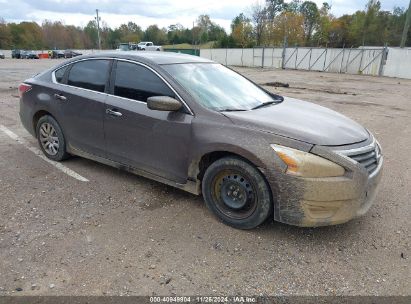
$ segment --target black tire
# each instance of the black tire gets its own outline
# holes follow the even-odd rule
[[[57,161],[61,161],[66,159],[70,156],[66,151],[66,143],[64,135],[61,128],[58,123],[53,117],[49,115],[45,115],[40,118],[37,123],[36,129],[36,133],[39,145],[41,149],[45,156],[52,160]],[[46,130],[46,126],[53,126],[49,130],[53,130],[56,132],[51,132],[50,138],[56,138],[56,140],[53,140],[53,151],[51,149],[47,149],[47,145],[41,142],[45,140],[45,139],[44,132]],[[57,142],[58,147],[56,149],[55,143]],[[48,147],[52,147],[50,141]],[[51,153],[55,150],[56,150],[56,153]]]
[[[240,229],[252,229],[260,225],[272,214],[273,206],[271,192],[268,185],[262,174],[253,165],[238,157],[225,157],[216,161],[209,166],[206,171],[202,183],[202,190],[204,199],[207,206],[221,221],[230,226]]]

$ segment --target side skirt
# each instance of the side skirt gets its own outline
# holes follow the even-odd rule
[[[140,169],[122,164],[99,156],[94,155],[72,147],[67,147],[68,153],[75,155],[98,162],[113,167],[130,172],[131,173],[171,186],[186,191],[195,195],[201,195],[201,186],[199,181],[192,181],[188,180],[185,184],[181,184],[157,175],[151,173]]]

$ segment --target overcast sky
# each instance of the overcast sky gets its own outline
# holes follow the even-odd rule
[[[249,14],[250,8],[257,0],[170,0],[43,0],[0,0],[0,17],[8,22],[33,21],[40,23],[45,19],[54,21],[59,20],[66,24],[84,26],[94,17],[96,7],[100,10],[101,18],[111,27],[116,27],[128,21],[132,21],[145,28],[151,24],[157,24],[161,27],[179,23],[186,27],[191,27],[193,22],[199,14],[209,14],[214,21],[229,31],[231,20],[241,12]],[[337,16],[357,11],[364,8],[367,0],[327,0],[332,6],[332,13]],[[409,0],[381,0],[383,10],[392,10],[395,6],[408,7]],[[312,0],[320,6],[325,0]],[[265,2],[260,0],[260,4]]]

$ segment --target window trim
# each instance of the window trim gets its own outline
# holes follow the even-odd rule
[[[103,57],[105,58],[87,58],[74,61],[70,62],[59,67],[52,71],[52,82],[55,84],[80,90],[91,92],[104,95],[108,95],[106,91],[107,91],[108,84],[111,72],[113,62],[113,58]],[[105,91],[101,92],[84,88],[79,87],[70,85],[67,84],[68,76],[74,64],[84,61],[89,61],[92,60],[109,60],[110,62],[107,80],[105,86]],[[68,68],[65,73],[63,81],[66,83],[61,83],[57,82],[55,74],[56,71],[65,67],[68,66]]]
[[[107,94],[109,89],[111,72],[113,65],[113,59],[100,58],[96,58],[92,60],[103,60],[108,61],[108,69],[104,86],[104,91],[102,92],[90,89],[88,89],[68,84],[70,74],[72,69],[74,65],[80,62],[86,61],[88,60],[80,60],[69,64],[68,69],[67,69],[63,80],[65,84],[66,85],[70,87],[86,90],[92,92],[104,94]],[[54,76],[55,76],[55,71],[53,72]],[[92,61],[90,60],[89,60],[87,61]]]
[[[170,89],[176,96],[177,98],[183,105],[188,111],[188,113],[185,113],[190,115],[195,116],[193,112],[182,97],[178,93],[169,83],[169,82],[165,80],[166,79],[155,70],[149,66],[145,64],[140,62],[127,59],[119,58],[113,58],[115,62],[116,61],[121,61],[139,65],[146,68],[151,71],[163,81]],[[147,102],[142,101],[125,97],[114,95],[114,90],[113,92],[115,76],[113,75],[115,71],[113,68],[111,72],[112,74],[110,78],[110,90],[112,91],[107,94],[110,96],[126,100],[128,100],[140,103],[147,105]],[[113,67],[115,66],[116,68],[117,64],[113,62]]]
[[[85,58],[72,61],[64,65],[60,66],[52,71],[52,82],[55,84],[69,87],[90,92],[101,94],[118,98],[132,101],[144,104],[148,103],[137,100],[119,96],[112,94],[111,89],[113,77],[112,76],[113,71],[114,61],[121,61],[128,62],[142,66],[150,70],[162,80],[175,94],[178,99],[184,106],[188,110],[188,114],[194,116],[194,113],[185,101],[175,89],[171,86],[167,80],[154,69],[147,65],[143,63],[136,61],[127,59],[111,57],[92,57],[88,58]],[[106,84],[105,92],[100,92],[92,90],[69,85],[66,83],[60,83],[56,81],[55,72],[63,67],[71,65],[66,72],[65,78],[65,82],[67,82],[68,73],[71,69],[74,64],[83,61],[89,61],[92,60],[110,60],[111,64],[109,70],[108,80]],[[109,92],[106,92],[108,88]]]
[[[147,104],[147,102],[137,99],[125,97],[117,95],[115,95],[115,89],[116,75],[118,64],[119,61],[137,65],[139,65],[134,62],[128,62],[125,60],[115,60],[113,63],[113,67],[111,72],[109,90],[109,94],[119,98],[136,101],[137,102]],[[177,98],[177,93],[168,85],[166,83],[163,79],[159,77],[160,81],[161,81],[171,90]],[[146,68],[144,66],[140,65],[144,68]],[[152,72],[152,70],[148,69],[148,70]],[[158,75],[154,73],[154,75],[158,76]]]
[[[68,73],[71,68],[70,66],[66,65],[65,65],[61,67],[55,70],[54,69],[53,75],[56,82],[56,83],[61,84],[65,84],[67,83],[67,79]],[[58,82],[56,77],[55,75],[57,71],[61,70],[64,69],[65,69],[64,72],[61,82]]]

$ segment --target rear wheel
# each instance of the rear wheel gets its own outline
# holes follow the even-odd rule
[[[38,141],[41,149],[46,156],[51,159],[55,161],[60,161],[68,158],[70,156],[66,151],[66,144],[64,136],[60,126],[57,122],[53,117],[49,115],[45,115],[40,118],[37,124],[36,131]]]
[[[265,221],[272,212],[272,202],[270,190],[263,176],[254,166],[239,158],[235,157],[225,157],[214,162],[206,171],[203,179],[202,188],[203,195],[207,206],[217,217],[225,223],[233,227],[241,229],[251,229],[256,227]]]

